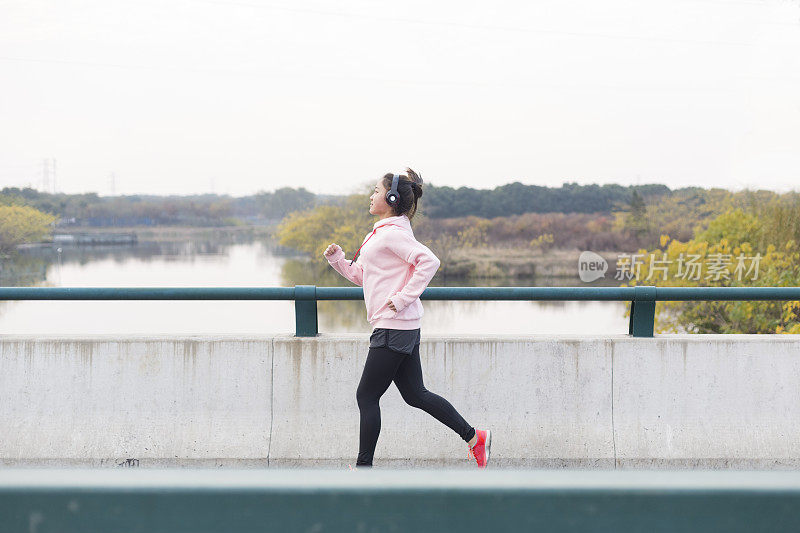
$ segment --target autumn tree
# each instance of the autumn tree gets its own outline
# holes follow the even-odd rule
[[[42,212],[30,206],[18,205],[0,205],[0,253],[7,253],[15,248],[17,244],[39,241],[51,233],[51,226],[55,221],[57,217]]]
[[[658,248],[639,250],[635,258],[628,258],[626,268],[617,270],[628,274],[627,284],[692,287],[708,286],[719,287],[800,287],[800,248],[794,237],[798,227],[796,222],[800,216],[800,204],[783,201],[760,209],[761,215],[741,209],[730,210],[716,217],[692,239],[682,242],[663,235]],[[800,333],[800,301],[668,301],[657,303],[656,330],[661,332],[728,333]],[[638,276],[632,276],[631,262],[638,260]]]

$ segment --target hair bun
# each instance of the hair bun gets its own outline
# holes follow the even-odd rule
[[[419,182],[415,181],[412,181],[411,184],[412,192],[414,193],[415,197],[416,198],[420,198],[422,195],[422,186]]]

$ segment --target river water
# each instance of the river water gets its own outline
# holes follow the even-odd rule
[[[303,255],[282,248],[267,239],[244,236],[222,238],[196,238],[169,242],[140,240],[138,244],[127,246],[45,246],[21,250],[18,257],[4,261],[0,277],[0,286],[100,287],[271,287],[313,284],[320,286],[353,286],[324,262],[314,261]],[[0,334],[172,334],[189,335],[295,333],[294,302],[287,301],[56,301],[0,301]],[[423,334],[592,334],[627,333],[627,320],[624,316],[625,303],[619,302],[438,301],[424,300]],[[320,333],[371,332],[363,301],[322,301],[318,303]],[[578,286],[585,285],[577,278],[486,280],[441,280],[437,274],[430,286],[469,286]]]

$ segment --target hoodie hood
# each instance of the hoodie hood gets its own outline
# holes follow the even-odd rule
[[[375,229],[386,224],[393,224],[397,225],[413,234],[412,228],[411,227],[410,220],[406,214],[388,217],[387,218],[381,219],[374,223],[373,229]]]

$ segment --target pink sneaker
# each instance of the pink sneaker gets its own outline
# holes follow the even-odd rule
[[[472,447],[468,447],[468,457],[471,456],[475,458],[477,463],[480,468],[485,468],[488,462],[490,456],[491,440],[491,430],[476,430],[477,440],[475,445]]]

